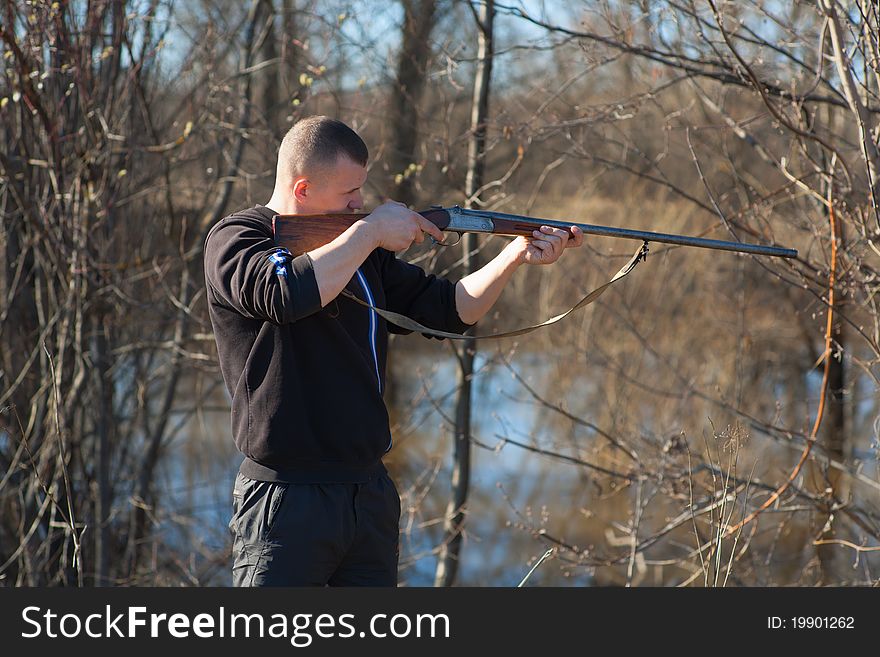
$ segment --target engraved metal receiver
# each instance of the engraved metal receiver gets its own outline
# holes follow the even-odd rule
[[[458,234],[458,239],[454,242],[439,242],[431,236],[429,236],[431,240],[435,245],[442,246],[452,246],[457,245],[460,241],[463,233],[468,232],[476,232],[493,233],[495,226],[491,218],[484,216],[478,211],[464,209],[457,205],[446,208],[435,205],[431,209],[445,211],[449,217],[449,222],[447,226],[442,229],[446,232],[454,232]]]

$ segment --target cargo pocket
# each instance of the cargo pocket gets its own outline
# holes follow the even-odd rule
[[[233,533],[242,538],[248,545],[268,540],[274,532],[288,485],[283,483],[256,481],[238,474],[233,491],[233,513],[229,525]]]
[[[287,484],[252,480],[239,474],[233,490],[233,515],[229,525],[234,534],[233,549],[233,566],[232,577],[234,586],[267,586],[274,576],[272,571],[280,545],[274,538],[274,532],[277,527],[282,504],[287,488]]]

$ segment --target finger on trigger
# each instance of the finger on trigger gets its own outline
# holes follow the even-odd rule
[[[443,241],[443,235],[439,228],[432,222],[419,215],[419,222],[421,230],[429,234],[433,237],[438,241]]]

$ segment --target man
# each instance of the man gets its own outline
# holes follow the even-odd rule
[[[208,306],[217,344],[221,370],[231,398],[232,428],[236,445],[245,456],[234,484],[231,528],[234,538],[233,584],[237,586],[394,586],[397,582],[400,499],[380,459],[393,445],[383,397],[388,332],[408,332],[385,323],[374,311],[340,295],[344,288],[375,306],[402,313],[429,327],[463,333],[490,310],[510,276],[522,264],[549,264],[556,261],[567,246],[581,246],[584,234],[575,228],[571,243],[566,231],[544,226],[532,239],[516,238],[489,264],[456,283],[436,277],[398,259],[394,253],[424,240],[424,232],[442,241],[443,235],[434,225],[401,204],[387,201],[327,245],[294,257],[273,242],[272,219],[275,214],[317,214],[360,210],[369,150],[359,136],[344,123],[320,115],[298,121],[286,135],[279,150],[274,192],[268,203],[227,216],[211,229],[205,244],[205,270]]]

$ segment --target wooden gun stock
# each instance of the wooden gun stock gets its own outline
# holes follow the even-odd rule
[[[286,248],[295,256],[313,250],[330,242],[350,228],[357,221],[364,218],[367,214],[341,213],[339,214],[313,215],[276,215],[273,220],[273,229],[276,243],[280,246]]]
[[[295,256],[328,244],[351,227],[354,223],[369,215],[364,213],[336,213],[332,214],[302,215],[276,215],[273,219],[273,230],[276,243],[280,246],[286,248]],[[418,213],[443,230],[450,223],[447,211],[440,209],[433,209]]]

